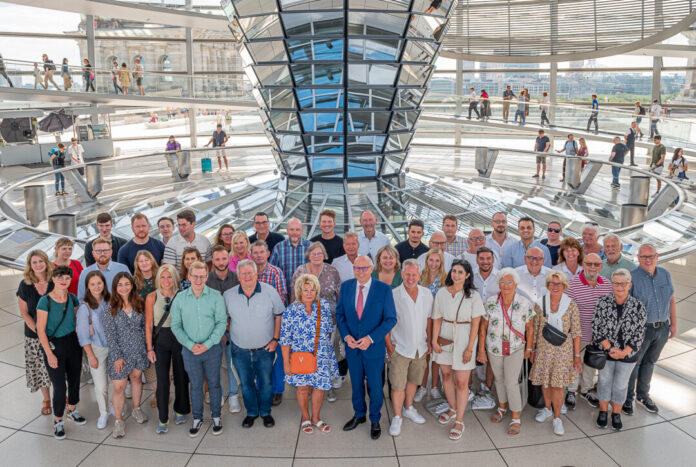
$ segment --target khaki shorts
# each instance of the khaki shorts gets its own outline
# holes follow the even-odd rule
[[[536,156],[536,164],[546,164],[546,156]]]
[[[418,386],[421,382],[425,372],[427,363],[425,355],[421,356],[417,354],[413,359],[402,356],[398,352],[394,352],[391,357],[391,362],[389,366],[389,378],[393,391],[404,391],[406,387],[407,381]]]

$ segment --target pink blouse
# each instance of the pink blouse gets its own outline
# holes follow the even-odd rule
[[[234,272],[236,273],[238,264],[238,263],[243,260],[239,258],[236,254],[232,254],[230,257],[229,265],[229,269]],[[250,255],[248,253],[244,259],[252,260],[250,259],[252,259]]]

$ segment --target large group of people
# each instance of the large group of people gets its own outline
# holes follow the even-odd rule
[[[196,213],[185,208],[172,219],[165,216],[156,222],[161,240],[150,237],[150,220],[140,212],[131,218],[132,239],[128,240],[112,235],[113,219],[105,212],[95,218],[99,235],[86,243],[84,264],[72,258],[73,242],[65,237],[56,242],[53,262],[41,249],[29,252],[17,296],[25,327],[26,380],[29,390],[42,392],[41,414],[54,416],[54,437],[66,438],[66,423],[86,424],[79,411],[82,362],[88,363],[99,413],[96,428],[105,429],[113,416],[113,438],[126,437],[126,415],[139,424],[148,422],[148,411],[143,405],[144,385],[153,385],[157,434],[167,434],[171,415],[178,426],[190,420],[188,435],[196,438],[202,430],[205,404],[209,404],[213,436],[223,433],[222,413],[226,402],[231,415],[245,410],[240,425],[250,429],[259,417],[267,429],[275,425],[271,407],[281,404],[286,385],[295,386],[302,434],[330,432],[335,421],[321,415],[322,403],[336,401],[336,390],[350,380],[353,414],[341,429],[354,430],[369,419],[371,439],[380,438],[385,382],[394,408],[388,434],[399,436],[406,418],[416,426],[429,422],[415,405],[433,398],[432,410],[452,441],[465,435],[464,414],[468,404],[475,410],[492,410],[491,422],[505,425],[510,437],[520,434],[525,403],[520,390],[521,374],[544,395],[534,402],[539,424],[552,418],[555,435],[564,435],[561,413],[575,409],[578,398],[597,409],[597,427],[622,430],[621,414],[632,415],[634,400],[654,414],[659,409],[649,395],[653,369],[668,338],[676,334],[676,307],[670,273],[657,265],[658,255],[653,245],[643,244],[637,252],[638,267],[623,255],[620,237],[608,233],[601,244],[597,225],[585,224],[581,239],[563,236],[560,222],[549,222],[545,241],[537,241],[535,220],[525,216],[517,220],[518,240],[509,233],[506,212],[493,214],[490,235],[474,228],[463,238],[456,216],[445,215],[441,228],[423,244],[424,223],[416,218],[409,222],[406,240],[394,246],[377,228],[373,211],[360,214],[361,232],[334,233],[336,213],[328,208],[319,214],[320,234],[307,241],[300,218],[287,221],[287,238],[272,230],[267,213],[256,213],[252,236],[228,223],[220,226],[212,243],[196,229]],[[173,414],[169,409],[173,384]]]

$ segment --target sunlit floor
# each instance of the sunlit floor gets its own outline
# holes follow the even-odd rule
[[[678,335],[667,344],[653,378],[651,395],[660,408],[659,414],[653,415],[637,406],[633,417],[623,416],[625,431],[618,433],[595,428],[596,411],[580,400],[576,410],[563,417],[566,433],[564,437],[553,435],[551,423],[540,424],[534,421],[535,410],[527,407],[522,414],[522,433],[514,437],[506,434],[506,423],[498,425],[489,422],[491,411],[466,412],[466,431],[461,441],[454,442],[447,439],[448,430],[428,414],[426,425],[416,425],[406,420],[399,438],[388,436],[388,423],[393,410],[385,404],[382,421],[383,436],[377,441],[370,440],[367,424],[347,434],[340,427],[352,415],[350,386],[346,385],[338,391],[339,399],[333,403],[324,402],[322,418],[334,427],[331,433],[302,434],[299,428],[300,416],[291,387],[287,389],[284,402],[273,410],[277,426],[268,430],[258,423],[251,429],[241,428],[242,414],[231,414],[223,407],[224,434],[214,437],[207,422],[201,436],[193,440],[187,436],[188,425],[171,425],[167,435],[155,435],[156,413],[150,406],[152,391],[146,390],[144,404],[151,421],[141,426],[127,419],[125,439],[116,440],[111,437],[112,418],[106,430],[96,430],[97,409],[91,385],[83,385],[79,408],[89,421],[85,426],[66,424],[67,440],[57,441],[52,438],[52,417],[40,415],[41,393],[30,394],[25,383],[22,321],[17,308],[15,292],[22,273],[0,268],[0,457],[3,465],[23,466],[124,465],[176,466],[193,465],[273,465],[423,465],[526,465],[535,466],[588,465],[692,465],[696,454],[696,285],[693,280],[696,269],[696,254],[666,264],[675,283],[678,312]]]

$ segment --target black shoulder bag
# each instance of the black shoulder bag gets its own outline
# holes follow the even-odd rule
[[[553,326],[548,323],[548,320],[544,326],[542,330],[542,336],[546,341],[555,346],[559,346],[563,345],[567,338],[567,335]],[[546,297],[542,298],[543,312],[543,316],[547,318],[546,307]]]
[[[170,300],[169,304],[165,304],[164,313],[157,324],[154,330],[153,329],[153,334],[152,338],[153,346],[162,327],[164,323],[167,319],[170,313],[171,307],[175,299],[179,292],[178,290]]]
[[[607,360],[609,352],[602,347],[598,342],[597,344],[590,344],[586,346],[584,358],[584,364],[592,368],[599,370],[603,369]],[[616,331],[616,335],[617,339],[620,331],[620,328],[623,321],[623,315],[622,318],[617,324]]]
[[[51,336],[47,336],[49,342],[49,346],[51,350],[55,350],[55,345],[52,340],[60,327],[63,323],[67,315],[68,303],[71,302],[70,298],[70,294],[68,294],[63,310],[63,314],[61,320],[55,329]],[[48,296],[49,303],[51,299],[50,296]],[[50,302],[49,307],[50,309]]]

